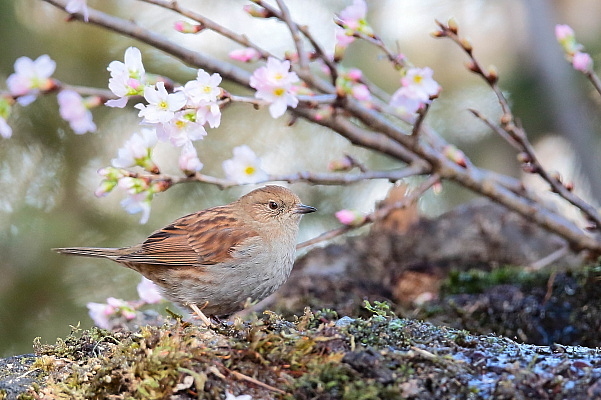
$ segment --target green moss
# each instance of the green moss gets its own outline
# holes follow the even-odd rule
[[[335,320],[336,314],[330,310],[308,311],[290,321],[270,312],[249,322],[224,323],[208,329],[179,321],[160,327],[144,327],[136,332],[80,331],[76,329],[65,339],[51,345],[36,344],[38,355],[35,366],[46,371],[47,382],[29,392],[30,396],[77,399],[99,399],[115,397],[129,399],[161,399],[175,396],[179,399],[223,399],[226,390],[236,395],[248,394],[257,399],[347,399],[351,400],[412,398],[417,399],[437,399],[494,397],[496,393],[488,392],[476,383],[484,375],[489,382],[497,371],[504,371],[508,368],[486,369],[486,364],[476,368],[476,360],[506,358],[515,376],[524,377],[526,384],[538,385],[535,372],[544,362],[545,356],[515,358],[522,353],[514,342],[501,338],[476,336],[469,333],[396,317],[385,303],[366,304],[371,318]],[[499,384],[493,387],[521,390],[504,375],[498,374]],[[587,382],[572,384],[584,393]]]

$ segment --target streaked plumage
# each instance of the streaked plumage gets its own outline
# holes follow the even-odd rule
[[[270,185],[253,191],[230,204],[211,208],[181,217],[165,227],[154,232],[142,243],[134,246],[121,248],[97,248],[79,247],[54,249],[59,253],[83,256],[108,258],[139,272],[162,288],[165,297],[182,305],[195,304],[206,313],[212,315],[225,315],[240,310],[248,299],[258,301],[270,295],[286,281],[292,268],[299,222],[303,214],[317,211],[313,207],[302,205],[297,195],[283,187]]]

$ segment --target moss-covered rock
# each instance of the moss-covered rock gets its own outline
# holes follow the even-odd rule
[[[339,318],[331,311],[309,312],[289,322],[269,311],[262,318],[247,322],[221,323],[209,329],[176,320],[159,327],[146,326],[135,332],[112,332],[96,329],[80,332],[76,330],[67,338],[52,345],[36,344],[36,356],[29,369],[39,375],[38,385],[28,389],[22,396],[30,398],[61,399],[102,399],[111,397],[133,399],[225,399],[226,391],[236,395],[247,394],[256,399],[444,399],[515,398],[586,399],[601,393],[601,354],[596,350],[579,347],[552,348],[518,344],[510,340],[491,335],[477,336],[462,330],[437,327],[432,324],[395,317],[385,302],[366,306],[371,316],[365,319]]]

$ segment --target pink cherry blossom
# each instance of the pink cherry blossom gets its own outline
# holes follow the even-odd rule
[[[118,157],[112,160],[112,165],[117,168],[126,168],[138,165],[143,167],[152,169],[155,165],[150,158],[152,149],[157,143],[157,136],[155,130],[143,128],[140,133],[134,133],[130,139],[126,141],[123,147],[118,150]]]
[[[418,99],[425,103],[429,101],[431,96],[437,95],[441,88],[436,81],[432,78],[433,74],[433,70],[428,67],[423,68],[412,68],[408,69],[406,75],[401,80],[402,85],[407,88],[407,90],[414,92],[410,97]]]
[[[178,88],[178,90],[183,90],[183,91],[188,99],[190,105],[195,106],[205,102],[216,102],[218,97],[221,93],[221,89],[219,86],[222,80],[221,76],[217,73],[209,74],[202,69],[199,69],[197,73],[197,78],[186,83],[183,88]]]
[[[4,117],[0,116],[0,135],[4,138],[10,138],[12,135],[12,128],[9,126]]]
[[[59,105],[59,112],[62,118],[69,122],[70,125],[74,132],[78,134],[83,134],[87,132],[92,132],[96,131],[96,126],[92,118],[92,114],[85,105],[82,97],[76,92],[72,90],[63,90],[57,94],[57,98]]]
[[[353,3],[344,9],[338,14],[337,21],[339,27],[336,31],[337,48],[344,49],[355,40],[354,33],[361,33],[369,36],[373,36],[374,32],[365,19],[367,12],[367,6],[365,0],[354,0]]]
[[[569,26],[564,24],[559,24],[555,26],[555,35],[558,41],[565,40],[574,37],[574,33],[573,29]]]
[[[90,302],[86,304],[88,311],[90,317],[93,321],[95,325],[103,329],[111,329],[111,324],[109,318],[114,310],[107,304]]]
[[[137,286],[137,291],[139,296],[142,301],[148,304],[155,304],[161,302],[163,298],[160,291],[158,286],[151,281],[145,277],[141,277],[143,278]]]
[[[371,99],[371,94],[368,89],[366,85],[362,84],[357,84],[352,86],[351,91],[352,96],[358,100],[363,101],[367,101]]]
[[[107,69],[111,74],[109,81],[109,89],[120,99],[114,99],[108,100],[105,104],[108,106],[121,108],[125,107],[129,96],[142,94],[146,83],[146,76],[144,66],[142,62],[140,50],[134,47],[130,47],[125,51],[124,62],[116,61],[112,61],[109,65]]]
[[[66,5],[65,7],[65,11],[72,14],[72,13],[76,13],[81,12],[83,15],[85,23],[86,22],[88,22],[89,18],[89,11],[87,5],[87,0],[69,0]]]
[[[203,125],[205,121],[201,119],[197,118],[197,111],[194,109],[184,109],[186,110],[176,112],[174,118],[166,123],[157,125],[156,131],[158,139],[165,142],[167,141],[171,142],[174,146],[182,146],[188,142],[202,139],[207,133]]]
[[[203,124],[208,124],[212,128],[219,127],[221,120],[221,110],[218,104],[214,103],[207,103],[201,104],[196,108],[196,122]]]
[[[10,138],[12,135],[12,128],[8,125],[7,120],[11,114],[12,104],[14,103],[14,99],[10,96],[6,95],[7,96],[0,96],[0,135],[4,138]]]
[[[19,96],[18,102],[23,105],[27,105],[34,101],[40,90],[49,90],[54,84],[50,77],[54,73],[56,66],[56,62],[51,59],[48,55],[42,55],[34,61],[27,57],[21,57],[16,60],[14,66],[15,72],[8,77],[7,81],[7,85],[11,95],[15,96]]]
[[[243,62],[252,62],[256,61],[261,58],[261,54],[257,50],[253,48],[247,47],[248,48],[237,49],[230,52],[229,56],[231,59]]]
[[[121,201],[121,206],[130,214],[142,213],[139,223],[144,224],[148,222],[149,217],[151,209],[151,205],[152,193],[146,191],[132,194],[131,194],[126,198]],[[125,178],[120,181],[121,183]]]
[[[188,173],[191,172],[195,172],[201,170],[203,167],[203,163],[199,159],[195,148],[191,142],[188,142],[182,146],[182,151],[179,160],[179,168],[183,171]]]
[[[348,6],[340,12],[338,16],[341,22],[346,28],[354,30],[358,30],[361,24],[361,20],[365,19],[367,11],[367,6],[364,0],[354,0],[352,5]]]
[[[390,102],[390,106],[394,108],[398,115],[408,120],[408,122],[412,122],[415,118],[417,112],[423,104],[420,100],[414,97],[412,92],[405,87],[400,87],[393,95]]]
[[[266,101],[270,103],[269,110],[272,117],[277,118],[285,113],[288,106],[295,108],[298,104],[298,100],[293,91],[293,83],[299,81],[297,74],[290,71],[290,61],[280,61],[270,56],[265,66],[258,68],[253,74],[250,79],[250,86],[256,89],[255,97]]]
[[[149,103],[147,106],[141,103],[136,104],[134,107],[140,110],[138,115],[143,118],[143,123],[166,123],[173,119],[176,111],[178,111],[184,107],[186,103],[186,97],[183,92],[168,93],[165,88],[164,83],[160,81],[156,83],[156,89],[153,87],[144,87],[144,97]]]
[[[268,177],[267,173],[261,168],[261,159],[257,157],[253,150],[246,145],[241,145],[233,149],[234,158],[224,161],[222,165],[226,175],[227,179],[243,184],[246,183],[254,183],[266,180]]]

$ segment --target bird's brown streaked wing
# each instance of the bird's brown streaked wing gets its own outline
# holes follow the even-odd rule
[[[155,232],[134,252],[117,260],[123,262],[171,266],[210,265],[224,262],[232,258],[232,251],[242,242],[255,237],[259,237],[258,233],[240,225],[236,219],[222,215],[214,210],[205,210],[205,211],[185,216],[177,220],[173,223]]]

